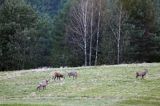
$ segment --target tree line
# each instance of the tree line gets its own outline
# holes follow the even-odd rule
[[[160,60],[160,4],[159,0],[75,0],[46,0],[48,1],[40,0],[0,0],[0,70],[16,70],[34,68],[46,66],[56,67],[65,66],[80,66],[108,64],[134,63],[135,62],[159,62]]]

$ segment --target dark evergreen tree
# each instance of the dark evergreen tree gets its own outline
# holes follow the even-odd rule
[[[66,3],[67,0],[26,0],[27,3],[31,4],[34,8],[38,10],[41,15],[46,14],[50,14],[48,15],[53,16],[57,15],[59,10],[63,8],[63,4]]]
[[[35,56],[33,60],[34,60],[34,64],[35,66],[33,67],[38,67],[49,66],[53,65],[51,63],[51,55],[52,51],[51,51],[53,47],[53,37],[52,39],[53,33],[53,22],[52,18],[49,17],[51,16],[45,15],[43,17],[39,18],[37,28],[37,34],[36,39],[37,37],[36,44],[33,46],[35,46],[34,51]]]
[[[66,26],[68,22],[68,14],[70,2],[69,2],[65,4],[64,3],[64,8],[61,10],[60,11],[57,16],[54,17],[54,21],[53,34],[53,42],[52,57],[52,62],[53,66],[63,66],[68,65],[69,57],[69,47],[68,49],[65,39],[66,41],[65,37],[66,31]]]
[[[0,70],[4,70],[21,69],[26,67],[30,64],[27,63],[31,63],[30,55],[31,51],[30,49],[32,46],[30,43],[34,42],[34,35],[36,31],[35,28],[37,21],[37,16],[33,9],[28,5],[27,6],[23,0],[5,0],[4,3],[0,9],[0,42],[0,66]]]
[[[125,54],[128,55],[126,61],[143,62],[150,62],[154,60],[154,59],[152,56],[153,53],[154,55],[155,43],[153,39],[154,39],[156,34],[155,27],[155,11],[154,7],[153,2],[152,0],[121,0],[121,3],[122,1],[124,7],[128,13],[129,17],[128,23],[131,24],[132,28],[130,31],[130,45],[128,49],[129,49],[128,53]]]

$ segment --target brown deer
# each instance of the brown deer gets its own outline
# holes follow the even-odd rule
[[[54,79],[60,80],[60,78],[66,79],[65,78],[65,76],[59,72],[54,72],[53,76],[52,74],[52,79],[53,79],[56,80]]]
[[[37,90],[41,90],[43,87],[43,90],[47,88],[46,87],[48,84],[48,80],[43,80],[42,82],[38,84],[37,89]]]
[[[146,70],[145,68],[144,71],[140,72],[136,72],[136,77],[137,79],[140,75],[142,78],[140,79],[144,79],[144,75],[145,77],[148,72],[147,68]]]

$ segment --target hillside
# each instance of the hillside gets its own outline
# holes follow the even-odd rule
[[[149,64],[145,63],[143,64],[117,65],[90,67],[83,67],[58,69],[46,68],[30,70],[26,70],[9,72],[0,72],[0,102],[1,106],[42,106],[83,106],[128,106],[132,105],[141,106],[160,106],[160,76],[160,63],[153,63]],[[71,78],[66,77],[64,80],[59,81],[55,81],[51,80],[51,72],[55,70],[59,70],[66,74],[66,71],[71,71],[69,70],[75,69],[79,74],[78,79],[74,80]],[[37,83],[44,79],[49,79],[49,84],[46,90],[42,91],[36,91],[36,87]],[[149,73],[144,80],[138,79],[135,78],[135,72],[139,70],[143,70],[145,68],[149,69]]]

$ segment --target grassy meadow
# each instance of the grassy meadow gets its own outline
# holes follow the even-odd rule
[[[9,72],[0,72],[0,105],[3,106],[160,106],[160,63],[145,63],[141,64],[132,64],[112,65],[106,66],[108,65],[101,66],[69,68],[58,68],[60,69],[46,68],[29,70],[25,70]],[[66,76],[65,80],[55,81],[51,79],[51,73],[56,70],[58,70],[65,74],[67,70],[68,71],[73,70],[73,69],[77,71],[79,75],[77,79],[73,80],[73,79]],[[136,79],[135,76],[136,71],[142,70],[145,68],[149,69],[149,73],[144,80]],[[49,79],[49,83],[46,90],[41,91],[37,91],[36,88],[37,84],[44,79]]]

